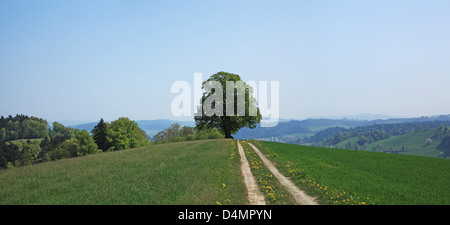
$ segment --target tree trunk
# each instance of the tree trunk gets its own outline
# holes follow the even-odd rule
[[[234,139],[231,135],[231,131],[227,129],[226,131],[225,129],[225,138],[228,139]]]
[[[229,122],[229,120],[228,116],[226,116],[221,119],[223,119],[222,122],[225,133],[225,138],[228,139],[234,139],[231,135],[231,130]]]

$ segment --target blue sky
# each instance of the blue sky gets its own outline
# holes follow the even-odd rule
[[[178,95],[169,93],[174,81],[183,80],[193,83],[193,73],[202,72],[204,79],[217,72],[224,71],[238,74],[246,81],[280,81],[280,117],[285,118],[299,118],[348,115],[364,113],[411,116],[450,114],[450,1],[379,0],[372,1],[181,1],[24,1],[0,0],[0,115],[28,114],[51,120],[77,120],[96,121],[101,117],[111,121],[122,115],[135,120],[148,119],[175,119],[171,112],[171,102]]]

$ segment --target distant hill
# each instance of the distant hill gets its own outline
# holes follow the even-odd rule
[[[67,125],[67,127],[69,127],[82,130],[86,130],[90,132],[91,132],[91,130],[95,127],[98,122],[92,122],[90,123],[81,124],[75,125]]]
[[[300,137],[311,136],[320,131],[332,127],[337,127],[350,128],[360,126],[366,126],[374,123],[373,122],[365,120],[332,119],[308,119],[304,120],[293,120],[285,122],[279,122],[277,126],[273,127],[264,128],[259,125],[254,129],[243,128],[233,137],[240,140],[247,139],[259,139],[277,137],[281,137],[285,135],[294,134]]]
[[[376,152],[396,153],[401,154],[414,155],[434,157],[439,157],[450,158],[443,155],[444,152],[438,148],[438,147],[442,141],[442,137],[436,135],[436,129],[423,129],[418,131],[414,131],[403,135],[393,136],[379,141],[373,142],[363,146],[359,146],[359,150],[371,151]],[[333,148],[348,149],[349,145],[353,147],[358,141],[360,137],[351,137],[344,140],[333,146]]]
[[[309,119],[332,119],[336,120],[340,119],[355,120],[369,120],[367,121],[376,120],[384,120],[394,118],[394,117],[388,115],[380,114],[372,114],[365,113],[361,114],[350,115],[340,116],[334,116],[316,117],[312,117]]]
[[[392,118],[386,119],[366,120],[344,119],[316,119],[296,120],[292,120],[284,122],[279,122],[277,126],[268,128],[263,128],[258,125],[255,129],[242,128],[234,137],[241,140],[246,139],[264,139],[268,140],[272,138],[276,138],[282,142],[292,143],[292,137],[303,138],[312,136],[317,133],[332,127],[351,128],[367,126],[377,124],[386,124],[409,123],[427,122],[436,121],[450,121],[450,115],[439,115],[439,116],[408,118]],[[289,139],[285,137],[289,135]]]
[[[186,126],[193,127],[195,126],[195,122],[185,121],[180,121],[166,120],[160,119],[162,120],[144,120],[136,121],[139,127],[146,132],[147,136],[151,137],[161,131],[169,127],[173,124],[176,123],[180,124],[181,127]]]
[[[435,157],[441,157],[441,151],[437,149],[442,140],[442,138],[435,136],[435,131],[432,129],[429,130],[423,130],[409,133],[404,135],[391,137],[391,138],[375,142],[367,145],[367,151],[376,151],[395,152],[395,150],[399,151],[403,154],[417,155]]]

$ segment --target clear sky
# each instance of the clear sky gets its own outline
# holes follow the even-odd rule
[[[238,74],[246,81],[280,81],[280,114],[282,118],[299,118],[348,115],[364,113],[411,116],[450,114],[450,0],[414,0],[268,1],[117,1],[111,0],[65,1],[0,0],[0,115],[19,114],[33,115],[50,120],[83,120],[96,121],[101,117],[111,121],[122,115],[135,120],[148,119],[175,119],[171,112],[171,102],[178,95],[170,93],[174,81],[185,80],[193,84],[193,73],[203,73],[203,79],[221,70]]]

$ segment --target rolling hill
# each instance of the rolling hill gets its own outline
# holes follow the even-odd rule
[[[377,152],[398,153],[400,154],[413,155],[435,157],[444,157],[443,150],[438,148],[438,147],[442,141],[442,137],[436,137],[435,130],[431,129],[428,130],[424,129],[417,131],[411,132],[403,135],[395,136],[382,140],[370,143],[364,146],[361,146],[353,150],[361,150]],[[357,137],[350,137],[333,146],[333,148],[345,149],[349,149],[349,142],[353,144],[357,142],[359,138]],[[350,147],[351,150],[354,147]],[[446,156],[447,158],[450,156]]]
[[[258,126],[254,129],[243,128],[233,137],[240,140],[251,139],[261,139],[270,140],[275,137],[278,141],[288,143],[297,143],[299,138],[303,139],[306,137],[310,137],[329,128],[337,127],[351,129],[349,128],[364,127],[379,124],[390,124],[413,123],[432,123],[438,121],[450,121],[450,115],[440,115],[438,116],[434,116],[426,117],[426,116],[414,118],[398,118],[382,119],[370,120],[366,119],[362,120],[358,119],[323,119],[325,118],[315,119],[280,121],[277,126],[265,128]]]
[[[14,168],[0,171],[0,205],[20,204],[81,205],[180,205],[190,204],[197,205],[236,204],[248,204],[246,197],[246,189],[241,179],[239,167],[240,160],[236,155],[235,141],[227,140],[217,140],[213,141],[197,141],[156,145],[140,148],[105,153],[61,160]]]
[[[237,152],[236,142],[231,140],[209,140],[171,143],[73,158],[4,170],[0,170],[0,204],[17,204],[122,205],[183,205],[187,204],[202,205],[215,205],[219,204],[236,205],[248,204],[247,191],[243,183],[240,168],[240,158]],[[450,204],[450,194],[448,188],[450,184],[450,160],[437,158],[313,147],[269,142],[251,141],[275,163],[280,171],[303,190],[318,198],[320,204],[336,204],[340,205],[353,204],[379,204],[384,205],[407,204]],[[258,180],[261,189],[269,187],[266,181],[274,178],[271,174],[263,174]],[[253,167],[262,167],[256,155],[252,162]]]
[[[434,131],[430,130],[423,130],[419,131],[410,133],[404,135],[391,137],[391,138],[368,144],[366,148],[369,150],[378,151],[388,151],[397,149],[402,151],[402,154],[427,156],[434,157],[442,157],[441,151],[437,148],[442,140],[442,138],[434,137]],[[431,142],[427,143],[427,140],[431,140]]]

